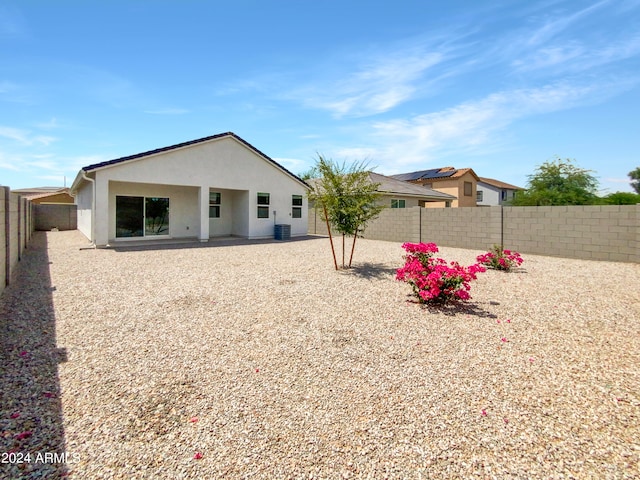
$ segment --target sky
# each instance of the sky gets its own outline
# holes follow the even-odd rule
[[[310,170],[319,154],[341,163],[365,162],[376,172],[387,175],[441,167],[472,168],[476,174],[524,187],[538,165],[556,158],[571,159],[598,178],[602,194],[631,190],[627,173],[640,165],[640,0],[527,1],[327,0],[141,1],[0,0],[0,183],[15,189],[42,186],[69,186],[82,166],[231,131],[296,174]]]

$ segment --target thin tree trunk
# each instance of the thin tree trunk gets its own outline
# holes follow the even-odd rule
[[[344,270],[345,266],[345,235],[343,232],[342,237],[342,267]]]
[[[330,226],[328,219],[326,207],[327,206],[323,205],[325,219],[326,219],[327,228],[329,236],[332,252],[334,262],[335,270],[338,270],[338,267],[336,257],[335,250],[332,238]]]
[[[357,228],[354,234],[354,238],[353,241],[352,246],[349,263],[349,268],[351,268],[352,260],[354,252],[356,242],[357,238]]]

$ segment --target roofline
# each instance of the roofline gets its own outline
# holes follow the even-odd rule
[[[77,181],[82,176],[82,172],[88,173],[92,171],[100,170],[115,165],[129,161],[143,158],[183,148],[210,141],[229,137],[234,139],[284,172],[302,184],[305,188],[310,189],[309,185],[303,180],[267,155],[231,131],[224,133],[218,134],[160,148],[136,154],[118,158],[82,167],[76,178]],[[75,185],[76,181],[72,184]]]

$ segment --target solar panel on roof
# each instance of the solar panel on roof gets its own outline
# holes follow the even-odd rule
[[[457,170],[452,170],[441,172],[439,172],[439,169],[436,169],[433,174],[426,176],[420,177],[423,178],[444,178],[452,176],[456,171]]]

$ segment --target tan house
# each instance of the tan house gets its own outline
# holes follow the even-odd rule
[[[479,178],[471,168],[456,169],[453,167],[444,167],[442,168],[432,169],[393,175],[390,177],[400,180],[416,184],[444,193],[457,197],[449,206],[446,202],[430,202],[423,205],[427,208],[456,207],[473,207],[477,206],[476,202],[477,194],[477,185]]]

